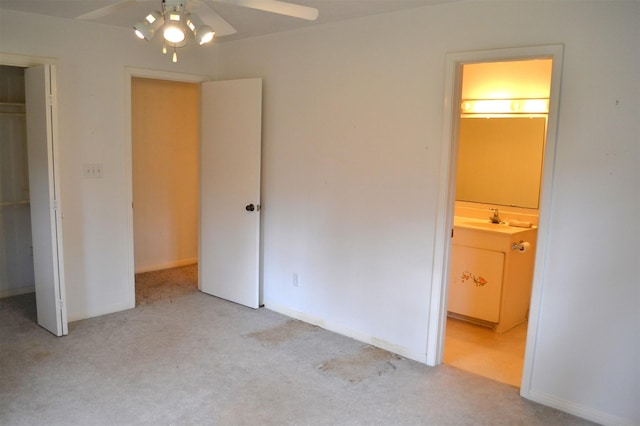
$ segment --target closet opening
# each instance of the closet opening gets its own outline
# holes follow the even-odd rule
[[[2,143],[0,154],[0,224],[0,296],[4,303],[18,304],[25,316],[36,323],[36,311],[35,286],[32,240],[26,126],[25,87],[25,75],[23,67],[0,65],[0,127]]]
[[[58,153],[56,68],[53,64],[34,58],[28,58],[16,55],[6,55],[0,69],[0,112],[2,139],[0,158],[0,267],[0,298],[7,298],[11,302],[19,299],[22,310],[39,325],[56,336],[62,336],[68,334],[62,235],[62,215]],[[33,307],[35,298],[35,316]]]

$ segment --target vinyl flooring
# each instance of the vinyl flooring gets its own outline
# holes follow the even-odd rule
[[[447,322],[444,353],[444,363],[469,372],[504,383],[519,387],[521,383],[521,379],[524,360],[527,326],[526,322],[504,333],[496,333],[491,329],[453,318],[448,318]]]

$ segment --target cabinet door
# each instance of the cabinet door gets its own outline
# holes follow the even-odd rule
[[[503,275],[504,253],[472,247],[453,245],[452,250],[448,297],[448,311],[458,314],[491,322],[498,323],[500,318],[500,305]]]

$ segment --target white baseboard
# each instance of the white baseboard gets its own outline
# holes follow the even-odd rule
[[[0,298],[3,298],[15,296],[30,293],[34,293],[35,291],[35,286],[26,286],[22,287],[5,289],[0,290]]]
[[[521,393],[521,396],[530,400],[559,410],[597,423],[602,425],[611,426],[638,426],[637,421],[622,418],[588,407],[558,398],[554,396],[539,392],[531,391],[527,393]]]
[[[69,323],[77,321],[91,318],[127,310],[135,308],[135,300],[132,304],[130,301],[128,302],[111,305],[106,307],[100,307],[100,309],[90,310],[82,312],[67,312],[67,322]]]
[[[135,274],[154,271],[184,266],[190,265],[198,263],[198,258],[193,258],[189,259],[186,259],[150,265],[135,266]]]
[[[411,351],[405,347],[391,343],[377,337],[364,334],[344,326],[327,322],[321,319],[289,308],[281,305],[265,302],[265,308],[281,314],[319,327],[376,347],[392,352],[401,356],[421,363],[426,364],[426,353],[416,353]]]

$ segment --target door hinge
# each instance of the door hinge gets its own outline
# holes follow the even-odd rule
[[[53,94],[49,94],[47,97],[49,106],[53,106],[54,105],[55,97]]]
[[[59,205],[59,201],[54,199],[53,201],[52,199],[52,205],[51,203],[53,210],[58,211],[60,207]]]
[[[451,238],[455,237],[454,236],[454,228],[451,228]]]
[[[58,302],[58,308],[62,310],[64,307],[64,301],[61,299],[59,299]]]

